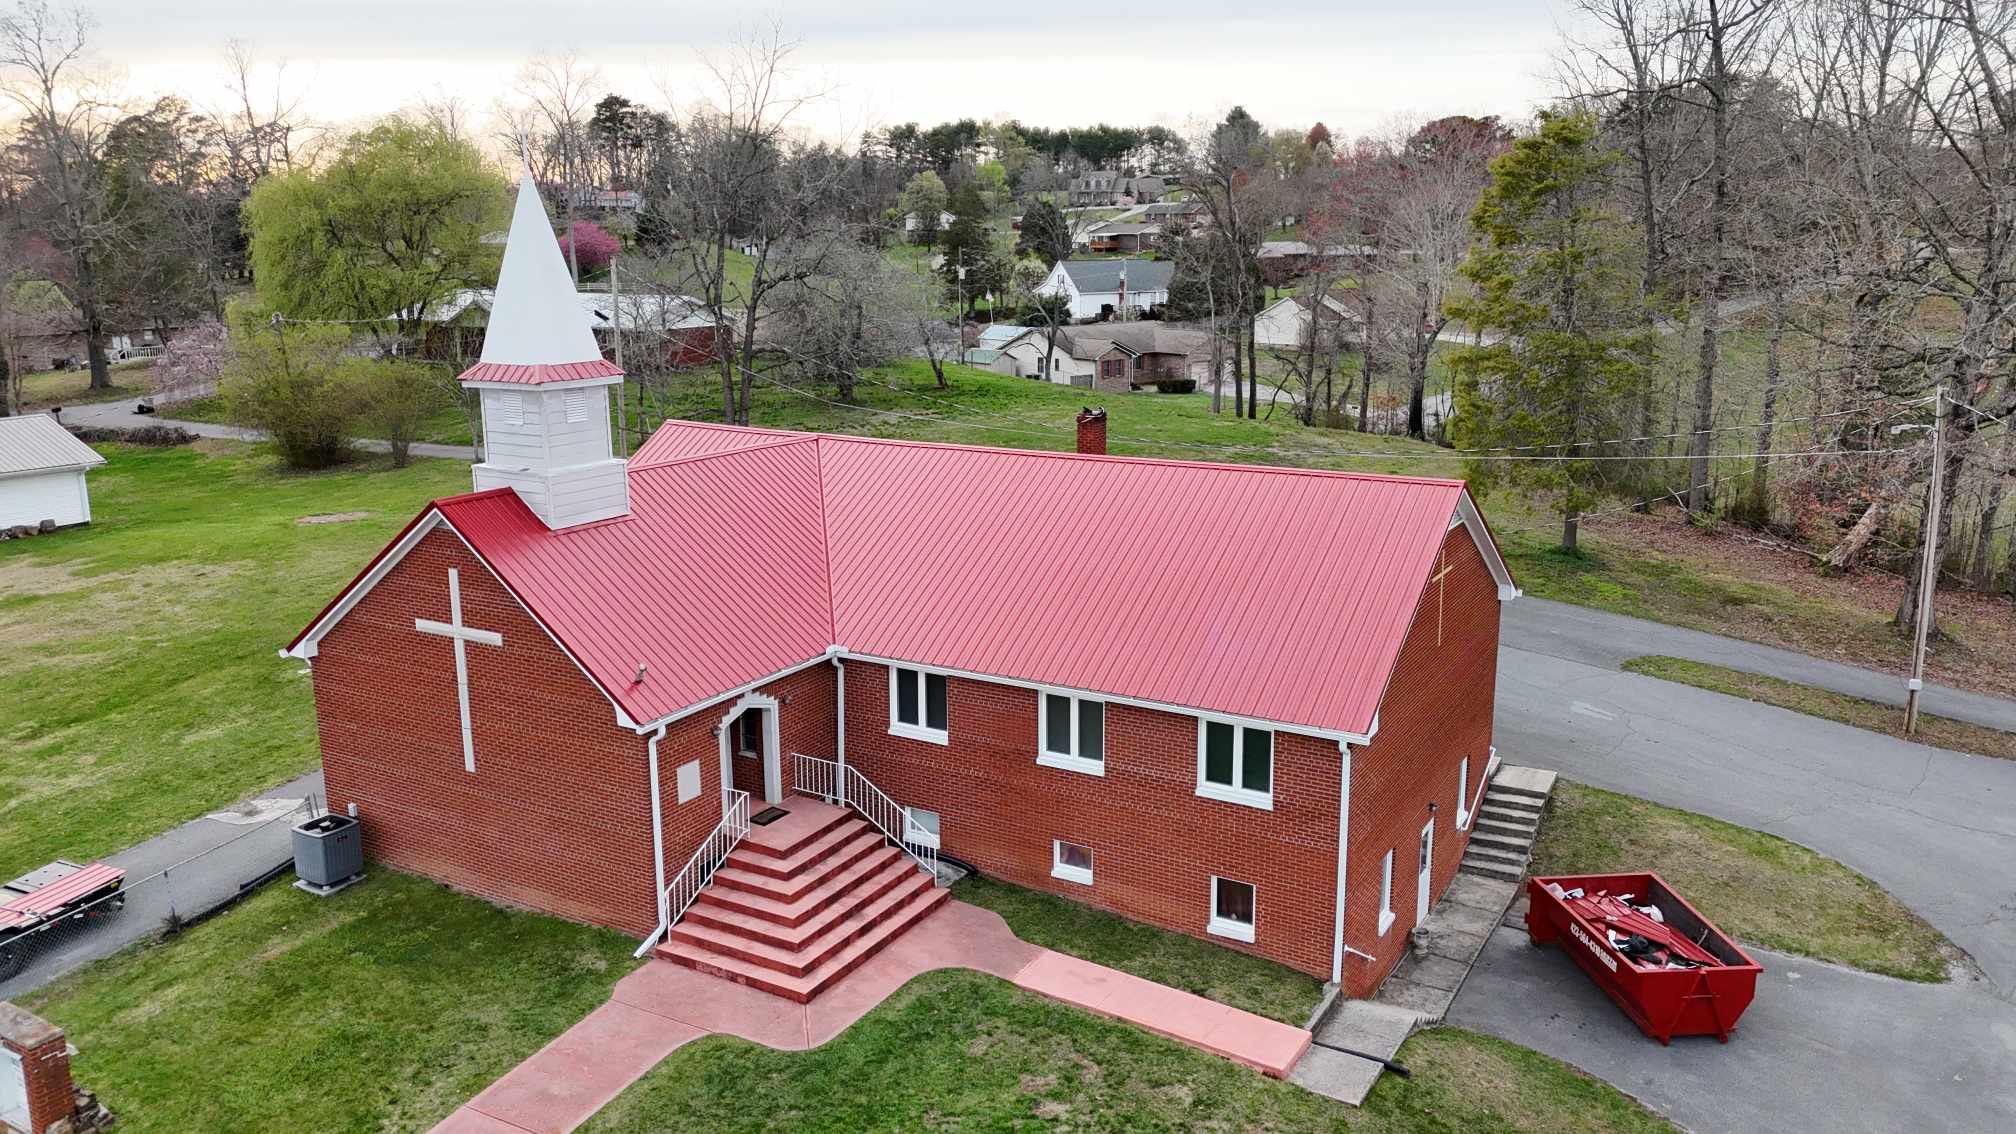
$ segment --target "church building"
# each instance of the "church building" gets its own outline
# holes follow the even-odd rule
[[[1269,958],[1364,995],[1375,989],[1458,866],[1494,762],[1491,736],[1500,604],[1518,593],[1476,504],[1461,481],[1106,456],[1103,414],[1082,417],[1081,453],[1038,452],[668,422],[627,460],[613,452],[609,396],[623,375],[600,355],[529,177],[520,191],[481,359],[461,379],[480,394],[486,446],[469,494],[430,502],[284,650],[311,664],[329,807],[359,816],[370,858],[493,899],[627,932],[676,962],[806,1001],[947,899],[933,871],[942,861]]]

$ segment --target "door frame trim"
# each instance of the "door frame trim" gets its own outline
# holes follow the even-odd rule
[[[764,709],[763,802],[773,805],[782,802],[783,796],[781,769],[781,731],[778,700],[766,694],[751,691],[734,702],[717,724],[715,731],[719,740],[720,778],[723,814],[725,818],[734,781],[733,772],[734,726],[736,719],[749,709]]]

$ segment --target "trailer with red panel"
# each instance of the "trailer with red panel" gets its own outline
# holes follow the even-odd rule
[[[1653,872],[1619,874],[1537,877],[1529,879],[1528,932],[1534,945],[1557,943],[1645,1034],[1667,1045],[1674,1035],[1714,1035],[1725,1043],[1752,999],[1761,967]]]
[[[45,938],[47,928],[64,921],[83,922],[113,914],[123,907],[125,870],[102,863],[83,865],[59,859],[0,886],[0,980],[12,976],[24,967],[35,945]]]

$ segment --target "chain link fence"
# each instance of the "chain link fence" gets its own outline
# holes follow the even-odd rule
[[[173,932],[222,909],[292,868],[291,827],[320,813],[319,801],[310,797],[281,812],[260,818],[232,836],[136,878],[131,871],[117,888],[28,923],[0,929],[0,999],[25,993],[87,962],[107,956],[138,940]]]

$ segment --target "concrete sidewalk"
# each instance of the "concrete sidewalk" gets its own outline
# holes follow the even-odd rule
[[[257,442],[265,440],[265,434],[256,430],[216,423],[183,420],[172,417],[172,409],[145,415],[134,412],[132,400],[65,406],[58,420],[68,426],[132,429],[154,426],[182,428],[201,437]],[[475,461],[476,455],[473,447],[417,442],[409,446],[412,456]],[[353,442],[359,448],[376,452],[389,452],[389,443],[376,439],[359,439]]]
[[[1527,597],[1502,607],[1502,644],[1524,651],[1614,669],[1630,658],[1649,655],[1673,656],[1773,677],[1900,707],[1906,699],[1905,676],[1877,671],[1783,649],[1569,604]],[[2016,733],[2016,702],[1928,681],[1921,699],[1925,712]]]
[[[657,959],[620,980],[609,1001],[487,1088],[434,1128],[436,1134],[518,1134],[572,1131],[678,1047],[710,1033],[729,1034],[780,1050],[803,1051],[828,1042],[921,972],[961,966],[994,975],[1034,992],[1129,1023],[1283,1078],[1310,1043],[1309,1032],[1024,942],[993,912],[952,900],[806,1005]]]

